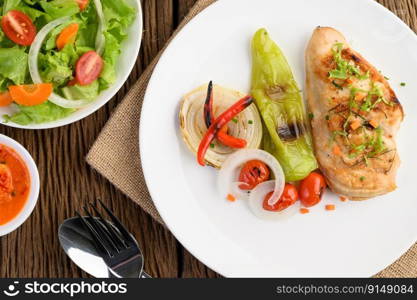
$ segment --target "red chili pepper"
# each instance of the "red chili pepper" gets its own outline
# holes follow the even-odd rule
[[[213,120],[215,120],[213,112],[212,103],[213,105],[213,85],[212,81],[210,81],[208,87],[206,100],[204,106],[204,118],[207,129],[208,128],[211,126]]]
[[[231,136],[227,134],[228,128],[229,127],[225,126],[221,128],[217,135],[217,138],[222,144],[232,148],[238,149],[245,148],[247,144],[247,141],[243,139],[241,139]]]
[[[227,134],[228,128],[229,127],[225,126],[216,134],[217,139],[224,145],[233,148],[241,149],[239,148],[245,148],[247,144],[246,140],[237,138]],[[213,120],[215,120],[213,109],[213,84],[210,80],[208,87],[206,100],[204,106],[204,119],[208,129],[211,125]]]
[[[225,126],[237,115],[253,103],[253,97],[247,96],[237,102],[219,116],[211,125],[208,129],[199,146],[197,157],[198,163],[203,166],[205,166],[205,155],[211,143],[214,139],[220,130]]]

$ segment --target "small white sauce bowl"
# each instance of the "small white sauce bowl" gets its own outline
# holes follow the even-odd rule
[[[13,149],[22,158],[26,165],[29,171],[31,183],[29,196],[24,206],[18,215],[13,219],[9,222],[3,225],[0,225],[0,236],[4,236],[12,232],[22,225],[27,219],[31,214],[37,202],[39,194],[40,187],[40,183],[39,174],[37,167],[32,157],[26,149],[20,144],[14,140],[4,135],[0,134],[0,143]]]

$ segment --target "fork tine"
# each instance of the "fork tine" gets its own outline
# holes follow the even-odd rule
[[[91,214],[88,210],[86,206],[83,206],[84,210],[88,216],[89,217],[88,221],[93,227],[99,235],[101,238],[103,240],[114,250],[118,253],[120,252],[119,248],[117,247],[109,235],[109,233],[104,230],[102,226]],[[110,254],[113,255],[113,253]]]
[[[84,217],[81,216],[78,211],[75,211],[76,215],[78,218],[82,223],[86,230],[90,233],[97,248],[109,256],[111,256],[111,254],[110,252],[104,244],[98,234],[84,218]]]
[[[120,236],[120,234],[106,221],[105,220],[94,204],[90,203],[89,204],[98,216],[108,231],[109,234],[112,238],[115,243],[120,244],[118,245],[124,248],[127,248],[128,246],[123,240]]]
[[[133,240],[130,234],[118,219],[111,211],[102,201],[103,200],[98,199],[99,202],[111,219],[113,223],[122,235],[127,241],[133,242]]]

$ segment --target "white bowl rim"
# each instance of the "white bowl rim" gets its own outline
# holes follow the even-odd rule
[[[126,73],[118,75],[117,81],[100,94],[106,93],[106,96],[101,99],[99,98],[81,110],[77,116],[73,114],[61,119],[51,122],[38,124],[22,125],[16,124],[18,123],[0,121],[0,124],[14,128],[17,128],[31,130],[48,129],[62,127],[79,121],[91,115],[101,108],[106,104],[116,95],[126,82],[135,65],[137,57],[138,57],[142,41],[143,33],[143,12],[140,0],[126,0],[136,4],[138,9],[137,14],[137,33],[138,31],[137,39],[126,39],[122,44],[122,45],[128,41],[134,45],[134,55],[135,59],[130,60],[130,64]],[[119,60],[122,56],[124,55],[120,55]]]
[[[11,148],[16,151],[23,160],[28,168],[31,180],[31,184],[29,196],[23,208],[19,214],[13,219],[4,225],[0,225],[0,237],[8,234],[14,231],[22,225],[29,217],[32,213],[37,203],[40,189],[40,181],[38,169],[35,162],[30,154],[21,144],[9,137],[2,134],[0,134],[0,143]]]

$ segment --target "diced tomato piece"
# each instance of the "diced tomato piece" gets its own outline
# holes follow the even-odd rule
[[[36,28],[31,19],[24,13],[20,11],[16,10],[10,10],[2,17],[1,22],[1,27],[6,36],[15,43],[24,46],[30,46],[33,42],[35,38],[36,34]]]

